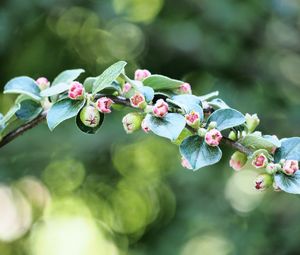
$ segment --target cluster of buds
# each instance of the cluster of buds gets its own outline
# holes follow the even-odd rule
[[[145,69],[137,69],[135,72],[135,80],[141,81],[150,76],[151,74],[149,70]]]
[[[192,94],[191,85],[188,83],[182,83],[176,91],[178,94]]]
[[[76,81],[72,82],[68,92],[68,97],[73,100],[82,100],[84,98],[84,94],[85,92],[84,88],[82,84]]]
[[[158,99],[160,100],[157,100],[152,110],[154,115],[155,116],[161,118],[162,118],[166,115],[167,115],[169,108],[168,104],[162,99]]]
[[[47,78],[43,77],[41,77],[37,79],[36,82],[41,91],[46,89],[50,87],[50,83]]]
[[[285,160],[282,167],[282,171],[287,175],[292,175],[296,173],[299,169],[299,165],[297,160]]]

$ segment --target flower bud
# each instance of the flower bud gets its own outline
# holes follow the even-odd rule
[[[246,125],[248,129],[249,132],[251,133],[255,130],[258,125],[259,125],[260,121],[257,115],[258,114],[255,114],[251,115],[247,113],[245,116],[246,120]]]
[[[296,171],[300,169],[299,168],[298,161],[296,160],[286,160],[283,165],[282,171],[287,175],[291,175],[295,174]]]
[[[261,190],[262,191],[269,187],[273,184],[273,179],[271,175],[267,174],[262,174],[258,176],[255,180],[255,187],[257,190]]]
[[[131,89],[132,88],[131,84],[127,82],[127,83],[124,84],[123,87],[122,91],[124,95],[125,94],[128,93]]]
[[[185,117],[187,125],[188,125],[194,128],[198,128],[200,125],[200,116],[198,112],[192,111],[191,112],[185,115]]]
[[[151,131],[151,130],[146,121],[146,119],[143,119],[142,124],[141,122],[141,126],[144,132],[147,133]]]
[[[123,117],[122,121],[124,129],[128,135],[129,134],[130,134],[137,130],[141,128],[141,126],[142,118],[143,118],[141,114],[137,113],[129,113]]]
[[[112,105],[114,102],[110,98],[104,97],[102,97],[98,99],[96,103],[96,106],[99,112],[100,111],[102,113],[111,113],[111,109],[110,109]]]
[[[197,132],[200,137],[205,137],[206,133],[207,133],[207,129],[203,128],[199,128]]]
[[[178,89],[177,88],[177,93],[180,94],[190,94],[192,93],[191,86],[189,83],[183,83],[183,85],[182,83]]]
[[[266,172],[269,174],[274,174],[281,169],[281,165],[280,164],[276,164],[271,162],[272,163],[267,164],[266,168]]]
[[[137,69],[135,72],[135,80],[137,80],[141,81],[150,76],[151,75],[150,71],[149,71],[146,69]]]
[[[217,122],[213,121],[211,122],[210,122],[208,126],[208,130],[215,129],[217,126]]]
[[[264,153],[259,153],[256,155],[255,156],[252,161],[252,165],[256,168],[257,168],[257,169],[266,167],[267,163],[268,165],[268,160],[266,156],[265,157]]]
[[[213,147],[218,146],[222,138],[222,136],[221,132],[216,129],[213,129],[209,131],[205,134],[205,141],[208,145]]]
[[[239,170],[246,164],[247,160],[247,155],[241,152],[237,151],[231,156],[230,162],[229,163],[232,168],[237,171]]]
[[[83,124],[88,127],[95,127],[99,125],[100,119],[100,114],[98,110],[93,106],[86,106],[81,110],[80,115],[80,119]]]
[[[194,169],[192,167],[186,158],[182,157],[181,159],[181,163],[182,167],[189,169]]]
[[[168,104],[162,99],[158,99],[160,100],[157,100],[153,108],[153,113],[156,117],[160,117],[161,118],[165,116],[168,112]]]
[[[236,132],[232,131],[231,130],[228,136],[228,138],[234,141],[238,140],[237,139],[237,135]]]
[[[40,89],[40,90],[44,90],[48,88],[49,88],[50,84],[50,83],[47,78],[43,77],[41,77],[37,79],[36,82],[38,86]]]
[[[80,100],[84,98],[84,88],[82,84],[76,81],[73,81],[69,89],[68,96],[70,99],[75,100]]]
[[[146,103],[144,95],[138,92],[137,92],[131,97],[130,98],[130,102],[132,107],[143,109],[147,106],[147,103]]]

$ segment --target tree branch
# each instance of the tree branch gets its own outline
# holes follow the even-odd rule
[[[36,126],[45,120],[47,115],[47,111],[42,112],[42,113],[32,120],[22,125],[9,133],[0,140],[0,148],[1,148],[9,143],[21,135],[28,130],[29,130]],[[223,137],[222,140],[223,143],[247,155],[251,155],[252,151],[248,148],[239,143],[232,140],[226,137]],[[97,94],[94,99],[97,99],[105,96],[113,100],[116,104],[123,105],[128,107],[132,107],[129,100],[124,97],[102,94]],[[204,113],[210,113],[211,109],[207,109]]]

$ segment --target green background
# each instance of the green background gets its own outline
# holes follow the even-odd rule
[[[0,211],[7,212],[12,225],[6,225],[0,220],[0,255],[28,254],[39,255],[123,254],[136,255],[171,255],[284,254],[298,254],[300,233],[299,223],[300,203],[298,196],[269,191],[263,193],[254,191],[253,180],[257,174],[250,169],[236,174],[227,164],[232,151],[227,149],[220,164],[194,172],[181,168],[178,148],[164,139],[140,132],[130,135],[125,134],[121,122],[124,112],[115,111],[107,116],[99,133],[92,136],[81,133],[72,120],[67,121],[52,132],[43,124],[19,138],[0,150]],[[228,104],[244,113],[258,113],[261,120],[260,130],[266,134],[276,134],[279,138],[299,136],[300,117],[299,113],[300,79],[300,2],[296,0],[163,0],[27,0],[2,0],[0,4],[0,88],[13,77],[27,75],[36,78],[44,76],[51,80],[64,69],[83,68],[86,72],[81,78],[98,75],[109,65],[119,60],[128,61],[127,74],[131,77],[137,67],[146,68],[153,72],[188,81],[192,86],[193,93],[200,95],[219,89],[221,96]],[[43,196],[30,184],[27,197],[17,191],[23,180],[29,177],[51,195]],[[14,96],[0,95],[0,112],[5,113],[13,103]],[[51,196],[51,204],[46,207],[31,199],[39,195],[44,198]],[[14,218],[13,209],[7,207],[7,196],[17,207],[18,215]],[[21,237],[16,237],[23,222],[27,227]],[[25,210],[27,204],[33,206],[31,213]],[[4,190],[9,187],[13,193],[9,195]],[[26,225],[25,219],[31,216],[32,220]]]

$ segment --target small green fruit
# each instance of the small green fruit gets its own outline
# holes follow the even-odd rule
[[[91,106],[86,106],[81,110],[80,115],[80,119],[83,124],[88,127],[93,127],[91,128],[98,126],[100,121],[100,114],[98,110],[95,107]]]

